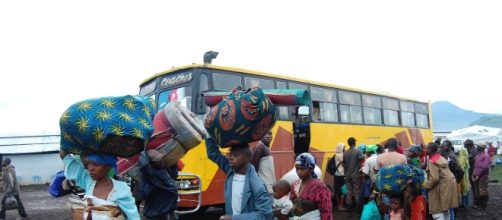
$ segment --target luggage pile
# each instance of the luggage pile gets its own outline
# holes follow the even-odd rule
[[[197,119],[193,113],[175,101],[169,103],[155,115],[153,100],[138,96],[127,95],[118,97],[105,97],[85,100],[71,105],[63,114],[60,119],[61,139],[61,149],[77,155],[84,155],[94,153],[110,154],[119,157],[117,168],[117,174],[122,175],[126,173],[137,179],[141,177],[138,164],[140,153],[145,150],[150,159],[162,168],[174,166],[186,152],[200,144],[206,135],[206,131],[201,120]]]
[[[190,150],[199,145],[206,135],[206,131],[201,121],[195,117],[195,115],[178,102],[174,102],[170,102],[161,110],[155,116],[153,122],[154,132],[145,148],[148,158],[162,168],[167,168],[177,164],[178,160]],[[119,175],[126,173],[130,176],[136,179],[140,179],[139,165],[138,167],[139,158],[139,154],[131,158],[120,158],[117,167]]]

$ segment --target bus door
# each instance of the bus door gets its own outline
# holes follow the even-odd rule
[[[309,152],[310,140],[311,140],[310,127],[310,111],[309,106],[300,106],[298,107],[293,107],[292,116],[293,127],[294,147],[295,157],[302,153]]]

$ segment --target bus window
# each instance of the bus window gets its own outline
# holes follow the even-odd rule
[[[291,119],[290,114],[290,107],[284,106],[276,106],[277,110],[278,118],[280,120],[289,120]],[[287,85],[285,81],[276,81],[276,89],[287,89]]]
[[[414,103],[412,102],[404,101],[400,101],[401,112],[402,111],[411,112],[415,112]]]
[[[192,86],[186,86],[178,88],[163,91],[159,94],[158,101],[158,111],[162,109],[165,105],[172,101],[180,101],[182,106],[186,107],[187,109],[192,110],[191,106],[192,102]]]
[[[398,111],[394,110],[385,109],[383,110],[384,114],[384,124],[387,125],[394,126],[398,126],[399,124]]]
[[[362,111],[361,106],[352,106],[354,105],[350,106],[350,115],[351,123],[361,124],[363,123],[362,116]]]
[[[405,126],[411,127],[415,127],[415,120],[414,113],[410,112],[403,112],[405,111],[401,112],[401,117],[402,125]]]
[[[199,91],[202,92],[207,91],[209,89],[208,78],[206,74],[200,74],[199,77]]]
[[[308,90],[308,86],[304,84],[297,83],[291,82],[289,82],[289,89],[301,89]]]
[[[381,125],[382,123],[382,116],[381,109],[377,108],[365,107],[363,108],[364,114],[364,123],[367,124]]]
[[[365,106],[377,108],[381,108],[382,106],[381,98],[379,96],[369,95],[364,94],[362,95],[363,105]]]
[[[336,94],[336,90],[329,89],[311,86],[311,95],[313,102],[313,117],[314,121],[338,122],[338,112],[336,102],[337,101]]]
[[[363,109],[364,123],[367,124],[377,125],[381,125],[382,123],[382,113],[381,109],[382,105],[381,97],[373,95],[364,94],[362,95]]]
[[[292,119],[290,117],[290,113],[289,113],[290,111],[288,106],[276,106],[277,110],[278,118],[278,120],[288,120]]]
[[[425,104],[419,103],[415,103],[415,110],[416,114],[415,115],[416,119],[416,123],[417,127],[424,128],[429,128],[428,111],[428,106]]]
[[[144,96],[148,95],[154,92],[156,88],[156,81],[154,80],[152,81],[144,86],[143,85],[140,89],[139,95]]]
[[[349,115],[350,117],[349,106],[347,105],[340,105],[340,121],[344,123],[349,123],[350,121]]]
[[[415,103],[415,110],[417,113],[428,114],[428,108],[426,104]]]
[[[287,89],[287,87],[286,82],[282,81],[276,81],[276,89]]]
[[[361,100],[361,96],[359,93],[344,91],[339,91],[339,95],[340,103],[343,104],[348,104],[346,105],[340,105],[340,109],[341,117],[342,122],[349,123],[362,124],[363,122],[362,115]]]
[[[423,128],[427,128],[429,127],[428,122],[428,116],[426,114],[422,114],[416,113],[416,121],[417,127]]]
[[[413,102],[405,101],[400,101],[401,115],[401,122],[403,126],[414,127],[415,127],[415,113],[414,115],[415,110],[415,106]]]
[[[241,77],[236,75],[221,73],[213,73],[213,79],[214,89],[217,90],[231,90],[236,88],[237,87],[242,87]]]
[[[344,91],[339,91],[340,101],[340,103],[344,104],[357,105],[361,105],[361,98],[360,94],[352,92]]]
[[[398,101],[397,99],[387,98],[382,98],[383,108],[387,109],[398,110],[399,110],[399,106]]]
[[[332,122],[337,122],[338,120],[338,115],[337,104],[335,103],[321,102],[320,105],[320,119],[321,121]]]
[[[269,79],[266,79],[254,77],[245,76],[247,77],[244,77],[245,83],[245,89],[256,87],[259,87],[263,89],[274,89],[274,84],[273,80]]]

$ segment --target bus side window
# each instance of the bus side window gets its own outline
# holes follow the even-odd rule
[[[216,90],[226,90],[230,91],[238,87],[242,87],[242,83],[241,76],[237,75],[222,73],[214,72],[213,75],[213,84],[214,84],[213,88]]]

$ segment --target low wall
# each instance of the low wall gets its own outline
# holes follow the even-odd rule
[[[11,159],[11,163],[15,168],[18,181],[20,185],[34,185],[45,184],[50,183],[52,179],[56,173],[64,168],[63,163],[59,156],[59,152],[54,152],[52,153],[46,153],[24,154],[19,154],[3,155],[3,158],[9,157]]]

